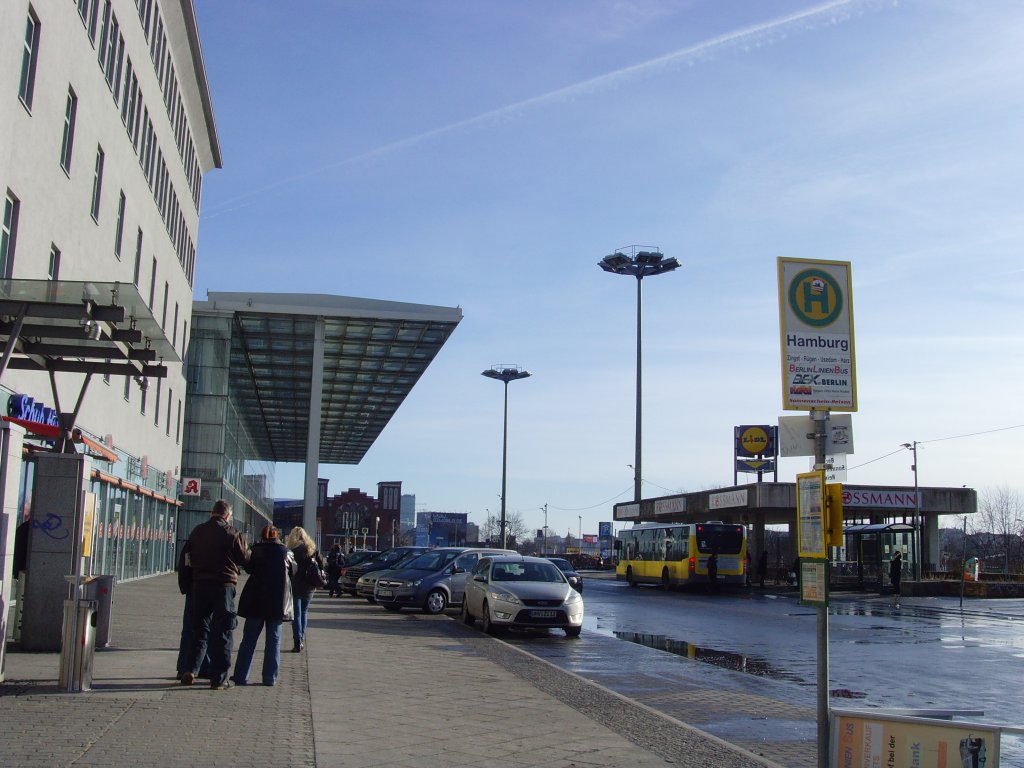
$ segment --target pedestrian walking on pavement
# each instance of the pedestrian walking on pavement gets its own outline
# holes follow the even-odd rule
[[[341,591],[339,582],[342,568],[344,564],[345,560],[340,543],[335,543],[327,557],[327,572],[329,596],[341,595]]]
[[[233,630],[236,620],[235,600],[238,575],[249,559],[249,552],[239,532],[229,524],[232,513],[231,505],[226,500],[218,500],[213,506],[209,520],[195,527],[190,534],[188,541],[192,570],[192,601],[194,637],[186,665],[187,669],[181,679],[182,685],[192,685],[198,672],[201,660],[209,653],[210,661],[210,686],[213,690],[230,688],[234,684],[228,679],[233,643]]]
[[[894,591],[896,602],[898,605],[900,596],[900,584],[902,573],[902,552],[897,550],[891,559],[889,567],[889,575]]]
[[[768,567],[768,554],[766,549],[763,549],[760,555],[758,563],[758,575],[760,586],[763,589],[765,585],[766,576]]]
[[[322,569],[324,565],[324,559],[317,550],[315,544],[303,528],[297,526],[289,532],[286,543],[293,554],[297,564],[297,571],[292,583],[294,599],[294,615],[292,626],[294,643],[293,652],[297,653],[303,651],[309,604],[313,593],[318,586],[308,577],[312,562]]]
[[[276,683],[280,666],[282,622],[292,621],[294,608],[291,582],[296,570],[296,559],[280,539],[280,531],[271,524],[261,530],[261,541],[252,547],[249,562],[246,568],[249,575],[238,602],[238,615],[245,618],[242,640],[239,647],[232,679],[237,685],[247,685],[256,645],[262,632],[266,630],[262,671],[262,684],[270,687]]]

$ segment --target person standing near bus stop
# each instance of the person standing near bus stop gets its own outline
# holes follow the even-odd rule
[[[889,573],[890,578],[894,591],[896,604],[899,605],[900,593],[900,584],[902,573],[902,552],[897,550],[892,557],[890,562]]]
[[[193,643],[186,664],[187,670],[181,678],[181,685],[192,685],[199,668],[199,663],[208,652],[210,663],[210,687],[214,690],[232,688],[234,683],[227,679],[230,667],[236,612],[235,602],[237,582],[241,568],[248,564],[250,555],[240,533],[229,524],[232,513],[231,505],[223,499],[214,503],[209,520],[195,527],[189,536],[188,543],[192,568]]]

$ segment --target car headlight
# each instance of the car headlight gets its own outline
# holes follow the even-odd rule
[[[571,590],[569,594],[565,600],[565,604],[568,606],[580,603],[582,603],[583,598],[580,594],[574,590]]]
[[[516,605],[520,605],[520,600],[515,595],[507,591],[493,588],[488,590],[488,597],[493,600],[500,601]]]
[[[407,582],[402,585],[405,586],[409,586],[414,588],[419,586],[422,582],[424,580],[420,579],[411,582]]]

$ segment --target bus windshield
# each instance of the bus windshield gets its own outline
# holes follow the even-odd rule
[[[743,526],[730,525],[698,524],[696,528],[696,544],[698,551],[702,553],[737,554],[741,551],[743,542]]]

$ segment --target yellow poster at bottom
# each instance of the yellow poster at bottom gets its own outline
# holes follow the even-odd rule
[[[907,717],[877,715],[865,712],[844,712],[833,709],[831,729],[833,752],[831,765],[841,768],[999,768],[999,727],[988,725],[949,722]]]

